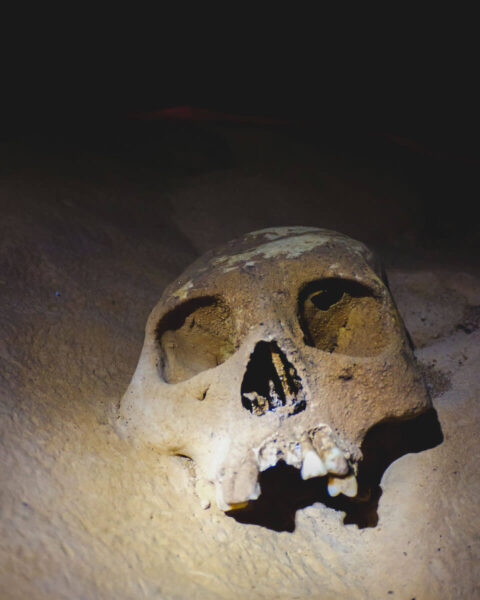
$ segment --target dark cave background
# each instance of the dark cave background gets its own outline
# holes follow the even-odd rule
[[[4,69],[4,89],[0,119],[0,175],[28,166],[41,169],[47,159],[52,170],[75,169],[86,172],[81,163],[86,160],[98,172],[117,168],[131,171],[131,180],[140,181],[146,170],[177,179],[202,172],[235,167],[222,126],[247,130],[252,144],[267,131],[275,131],[288,140],[301,141],[342,168],[367,172],[371,180],[381,180],[393,172],[412,192],[412,205],[403,208],[404,224],[395,224],[399,198],[385,196],[381,212],[371,206],[370,224],[361,239],[374,245],[388,261],[423,257],[465,263],[477,263],[480,235],[475,215],[479,197],[478,168],[480,162],[478,104],[474,73],[476,53],[467,34],[461,47],[450,37],[436,36],[421,49],[396,36],[391,44],[377,47],[376,53],[365,43],[323,55],[311,40],[293,50],[290,42],[277,40],[269,53],[239,47],[234,58],[219,62],[221,52],[213,53],[183,37],[165,54],[133,48],[143,35],[138,30],[118,53],[72,44],[63,46],[48,43],[48,30],[39,45],[30,40],[23,52],[18,43]],[[319,223],[316,207],[312,207],[312,218],[319,226],[338,228],[352,235],[361,233],[347,214],[348,210],[340,201],[336,208],[330,207]],[[160,118],[158,113],[178,107],[210,110],[209,118]],[[387,232],[389,211],[392,216],[391,231]],[[63,31],[63,39],[74,31]],[[384,30],[384,40],[392,33]]]

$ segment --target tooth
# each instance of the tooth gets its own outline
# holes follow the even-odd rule
[[[351,474],[344,479],[344,485],[343,494],[347,496],[352,498],[356,496],[358,492],[358,487],[357,480],[354,474]]]
[[[324,463],[320,457],[313,449],[310,449],[305,452],[302,466],[301,471],[301,476],[303,480],[319,476],[323,476],[327,474],[327,469]]]
[[[277,448],[274,444],[269,443],[259,451],[258,457],[258,467],[260,471],[264,471],[269,468],[276,465],[279,459],[280,454]]]
[[[221,494],[223,502],[222,506],[227,505],[227,508],[222,508],[222,510],[230,510],[236,508],[240,508],[240,505],[245,505],[250,500],[256,500],[260,495],[261,491],[258,479],[258,468],[253,453],[248,455],[242,462],[234,467],[227,468],[221,484]]]
[[[343,452],[336,445],[333,440],[331,430],[323,427],[313,431],[312,441],[313,447],[322,458],[328,471],[333,474],[342,476],[347,474],[349,470],[349,467]]]
[[[226,512],[234,510],[239,510],[245,508],[247,505],[248,507],[248,501],[243,502],[230,504],[229,504],[225,511]]]
[[[356,475],[352,474],[344,478],[330,477],[328,479],[328,492],[331,497],[337,496],[341,493],[349,497],[356,497],[358,490],[357,481],[355,476]]]
[[[300,444],[296,443],[295,445],[288,448],[286,452],[285,461],[287,464],[299,469],[302,467],[303,460],[302,459],[302,450]]]
[[[277,464],[277,459],[272,457],[266,457],[262,456],[259,460],[259,470],[262,472]]]
[[[323,453],[323,458],[328,472],[338,475],[346,475],[349,469],[348,464],[341,450],[338,447],[334,446]]]

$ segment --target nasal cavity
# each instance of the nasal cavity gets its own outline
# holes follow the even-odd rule
[[[250,357],[241,387],[241,393],[242,405],[253,414],[261,416],[270,411],[284,413],[287,417],[298,413],[307,408],[300,380],[295,368],[287,359],[276,342],[259,341]]]

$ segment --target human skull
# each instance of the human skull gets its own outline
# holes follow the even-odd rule
[[[369,428],[381,422],[414,417],[430,408],[430,400],[405,330],[374,255],[365,245],[339,233],[311,227],[282,227],[253,232],[209,252],[192,264],[164,293],[148,319],[144,345],[136,372],[121,402],[119,421],[127,433],[167,453],[186,456],[196,463],[197,491],[205,508],[214,497],[222,511],[240,507],[261,495],[258,474],[281,460],[299,469],[303,479],[327,475],[329,495],[345,494],[352,497],[357,494],[356,469],[362,457],[361,445]]]

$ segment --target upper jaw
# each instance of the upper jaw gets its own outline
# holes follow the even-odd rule
[[[328,476],[327,492],[332,496],[343,494],[350,497],[355,497],[358,491],[356,478],[358,461],[361,456],[360,451],[351,452],[340,447],[345,446],[333,433],[332,429],[327,424],[318,424],[316,427],[302,431],[290,431],[284,433],[280,430],[264,439],[259,445],[247,450],[235,464],[224,463],[216,478],[216,501],[219,508],[225,511],[243,507],[250,501],[258,499],[261,493],[258,474],[282,461],[300,470],[301,479],[309,479],[315,477]]]

